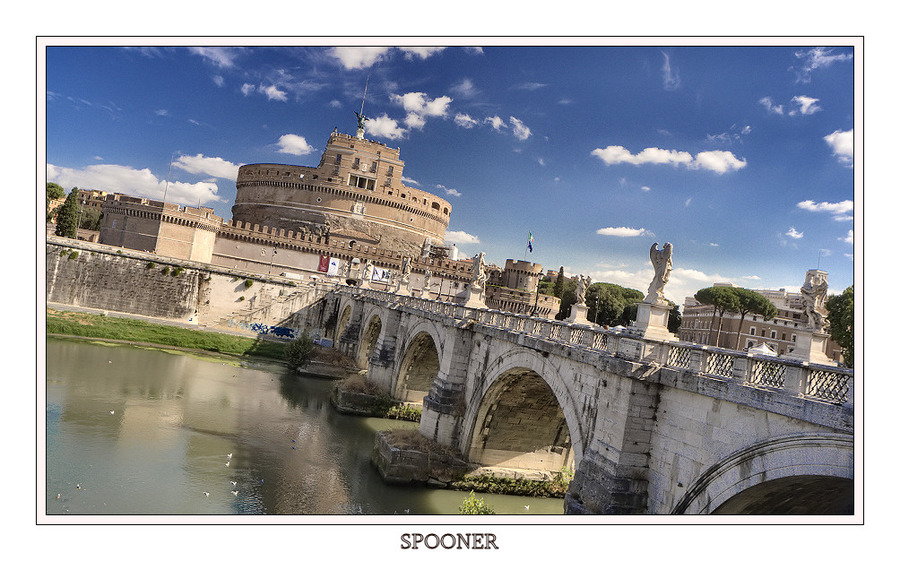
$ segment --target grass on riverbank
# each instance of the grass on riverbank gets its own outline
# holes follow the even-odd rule
[[[284,343],[159,324],[138,320],[47,309],[47,334],[69,335],[93,338],[156,344],[181,348],[202,350],[239,356],[250,356],[284,361]]]

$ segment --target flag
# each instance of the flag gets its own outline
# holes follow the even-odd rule
[[[317,270],[319,272],[326,273],[328,272],[330,257],[326,255],[320,255],[319,264]]]
[[[530,231],[527,244],[527,248],[529,252],[533,252],[533,247],[532,243],[534,239]]]

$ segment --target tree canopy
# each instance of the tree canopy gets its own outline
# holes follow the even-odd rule
[[[716,286],[700,289],[693,297],[701,304],[714,306],[714,314],[719,314],[719,323],[715,339],[714,345],[718,346],[723,316],[726,311],[736,311],[739,306],[739,300],[737,294],[731,289],[734,287]],[[709,328],[712,329],[712,323]]]
[[[60,208],[57,214],[57,223],[54,235],[71,238],[77,238],[78,216],[80,206],[77,199],[78,193],[78,188],[73,188],[68,195],[64,203]]]
[[[853,334],[854,322],[853,308],[854,304],[854,286],[852,285],[844,290],[842,294],[829,298],[825,304],[828,314],[829,325],[828,329],[832,339],[843,348],[843,354],[844,364],[852,368],[854,357],[854,338]]]

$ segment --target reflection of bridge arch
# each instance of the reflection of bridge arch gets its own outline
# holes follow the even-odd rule
[[[442,358],[440,350],[444,347],[440,335],[431,322],[427,321],[421,321],[411,326],[408,332],[412,335],[402,345],[401,359],[397,372],[393,395],[397,399],[414,402],[422,402],[424,397],[428,394],[441,369]]]
[[[673,510],[673,514],[715,513],[720,514],[850,514],[853,510],[853,436],[838,434],[799,434],[770,439],[736,452],[705,471],[689,488]]]
[[[474,395],[464,418],[464,432],[468,437],[463,449],[468,451],[468,461],[486,466],[558,472],[563,466],[573,470],[583,453],[584,446],[578,412],[574,410],[566,389],[561,383],[555,367],[547,360],[532,350],[514,350],[496,359],[487,371],[480,395]]]

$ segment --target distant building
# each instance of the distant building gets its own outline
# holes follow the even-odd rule
[[[504,269],[500,270],[498,266],[487,268],[488,278],[485,290],[485,303],[490,308],[519,314],[532,315],[547,318],[553,318],[559,312],[560,304],[560,299],[556,297],[538,293],[538,285],[542,271],[542,265],[523,261],[515,261],[507,258]]]
[[[754,291],[766,297],[778,311],[774,318],[767,320],[758,315],[746,314],[742,326],[740,314],[725,312],[722,321],[721,331],[719,328],[719,316],[714,311],[713,306],[701,304],[691,297],[686,298],[682,313],[682,323],[678,333],[679,340],[739,350],[757,350],[767,354],[785,355],[793,351],[799,331],[807,330],[807,320],[803,307],[800,293],[789,292],[784,289],[774,290],[759,289]],[[829,338],[826,350],[828,357],[837,362],[841,362],[841,347]],[[730,283],[717,283],[713,286],[736,286]],[[715,342],[718,331],[718,343]],[[760,348],[766,344],[767,349]]]

